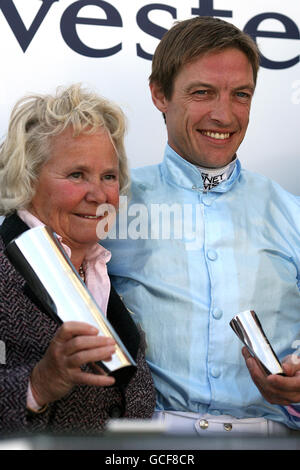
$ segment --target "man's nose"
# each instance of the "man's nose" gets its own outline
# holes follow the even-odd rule
[[[232,105],[231,101],[229,97],[224,97],[220,96],[214,100],[210,114],[210,118],[216,122],[217,122],[222,125],[227,127],[231,125],[233,121],[233,116]]]

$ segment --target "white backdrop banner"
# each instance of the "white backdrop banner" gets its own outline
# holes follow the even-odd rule
[[[0,134],[5,135],[12,106],[21,96],[35,92],[54,92],[57,86],[78,82],[117,102],[123,109],[128,118],[127,151],[131,168],[161,162],[166,140],[166,130],[161,116],[152,103],[148,87],[152,56],[161,36],[176,21],[198,16],[216,16],[230,21],[254,37],[262,51],[262,64],[252,108],[250,125],[245,139],[239,151],[239,156],[244,167],[264,174],[274,179],[294,194],[300,195],[300,0],[162,0],[158,3],[144,0],[0,0],[1,87]]]

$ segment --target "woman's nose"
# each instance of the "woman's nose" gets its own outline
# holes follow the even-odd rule
[[[96,183],[90,183],[85,198],[88,202],[94,202],[98,204],[102,203],[107,202],[107,195],[100,181]]]

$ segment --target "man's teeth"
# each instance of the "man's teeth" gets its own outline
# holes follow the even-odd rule
[[[91,219],[95,219],[99,217],[100,216],[95,215],[97,216],[85,215],[80,215],[81,217]]]
[[[222,133],[207,131],[202,131],[202,134],[213,138],[221,140],[226,139],[230,137],[230,133]]]

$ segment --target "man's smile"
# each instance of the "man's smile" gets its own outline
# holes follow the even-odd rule
[[[201,134],[208,137],[219,140],[224,140],[229,138],[233,133],[227,132],[221,132],[215,131],[203,130],[199,132],[201,133]]]

